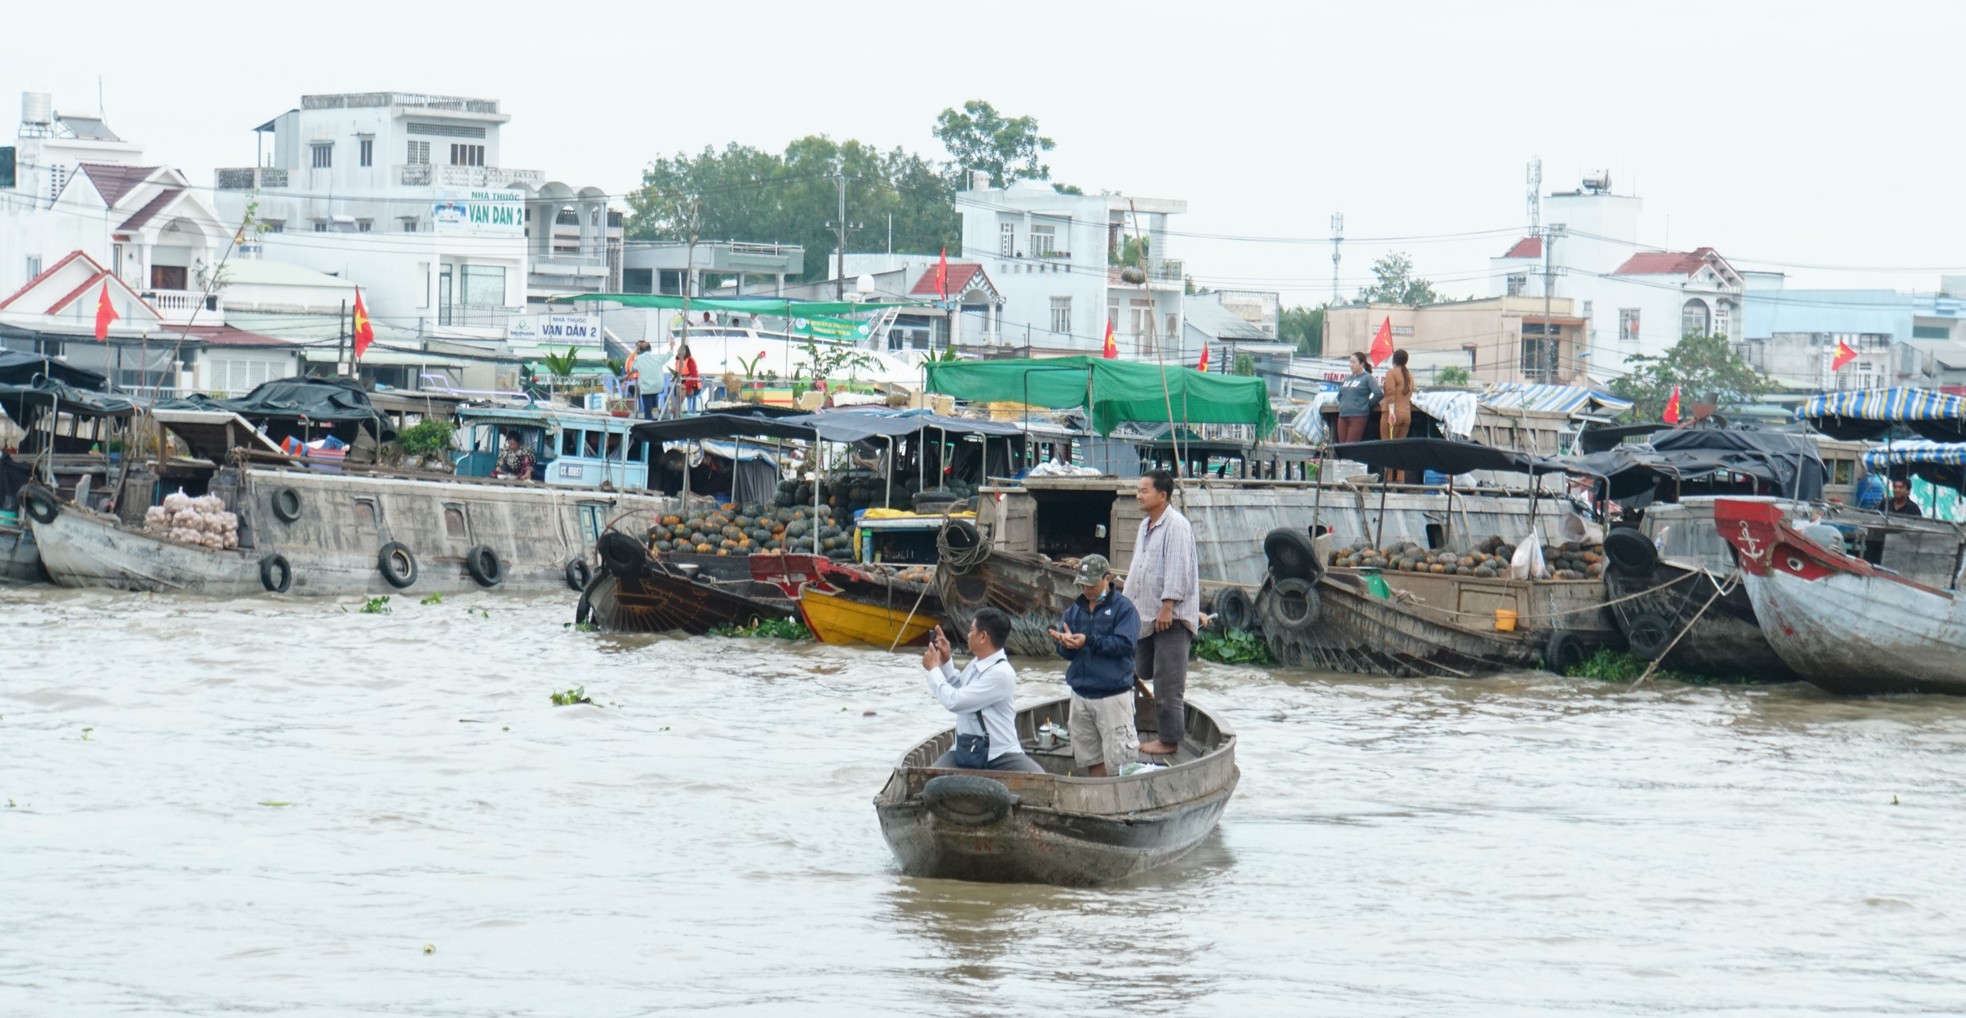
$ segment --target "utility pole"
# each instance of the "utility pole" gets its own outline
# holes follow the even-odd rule
[[[860,224],[848,223],[846,219],[846,180],[843,169],[835,175],[838,187],[838,218],[834,222],[826,224],[829,228],[836,228],[838,249],[836,264],[836,300],[844,300],[845,281],[844,257],[846,252],[847,234],[850,229],[859,228]]]
[[[1553,256],[1554,241],[1564,232],[1564,224],[1552,224],[1543,231],[1542,245],[1545,262],[1543,274],[1545,303],[1542,327],[1543,340],[1542,357],[1545,367],[1545,382],[1554,382],[1558,359],[1556,343],[1552,338],[1551,311],[1554,277]]]
[[[1339,266],[1341,258],[1340,246],[1343,238],[1344,217],[1342,213],[1334,213],[1330,219],[1332,250],[1331,258],[1333,269],[1331,306],[1336,306],[1339,301]]]

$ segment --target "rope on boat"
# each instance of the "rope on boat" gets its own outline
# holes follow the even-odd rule
[[[1628,687],[1627,692],[1634,690],[1652,676],[1663,659],[1697,623],[1708,608],[1725,594],[1732,590],[1738,581],[1738,574],[1732,574],[1726,584],[1714,583],[1714,592],[1667,646],[1649,663],[1647,669]]]
[[[1518,612],[1517,619],[1557,618],[1590,612],[1654,594],[1687,580],[1696,575],[1712,577],[1706,570],[1688,572],[1649,589],[1579,608],[1561,609],[1550,612]],[[1406,591],[1395,591],[1396,599],[1406,603],[1424,605],[1431,611],[1453,616],[1492,618],[1493,612],[1470,612],[1431,606],[1423,599]]]

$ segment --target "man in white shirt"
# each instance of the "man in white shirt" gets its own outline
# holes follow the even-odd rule
[[[942,626],[936,626],[931,643],[921,658],[930,691],[945,708],[955,714],[957,736],[988,735],[988,770],[1048,773],[1022,750],[1015,723],[1015,674],[1002,649],[1011,629],[1011,621],[1003,611],[986,606],[978,610],[967,635],[968,646],[975,659],[959,673],[952,667],[950,643]],[[930,765],[937,768],[956,768],[954,748]]]

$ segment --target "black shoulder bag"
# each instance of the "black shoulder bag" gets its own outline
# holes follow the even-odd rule
[[[967,735],[957,732],[954,754],[955,767],[966,769],[987,769],[990,756],[989,738],[981,710],[974,712],[974,716],[983,733],[978,735]]]

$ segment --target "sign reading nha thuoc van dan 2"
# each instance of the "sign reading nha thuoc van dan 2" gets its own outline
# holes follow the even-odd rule
[[[505,191],[472,190],[441,194],[432,204],[432,220],[435,232],[440,234],[523,237],[525,228],[525,213],[523,196],[519,192]]]

